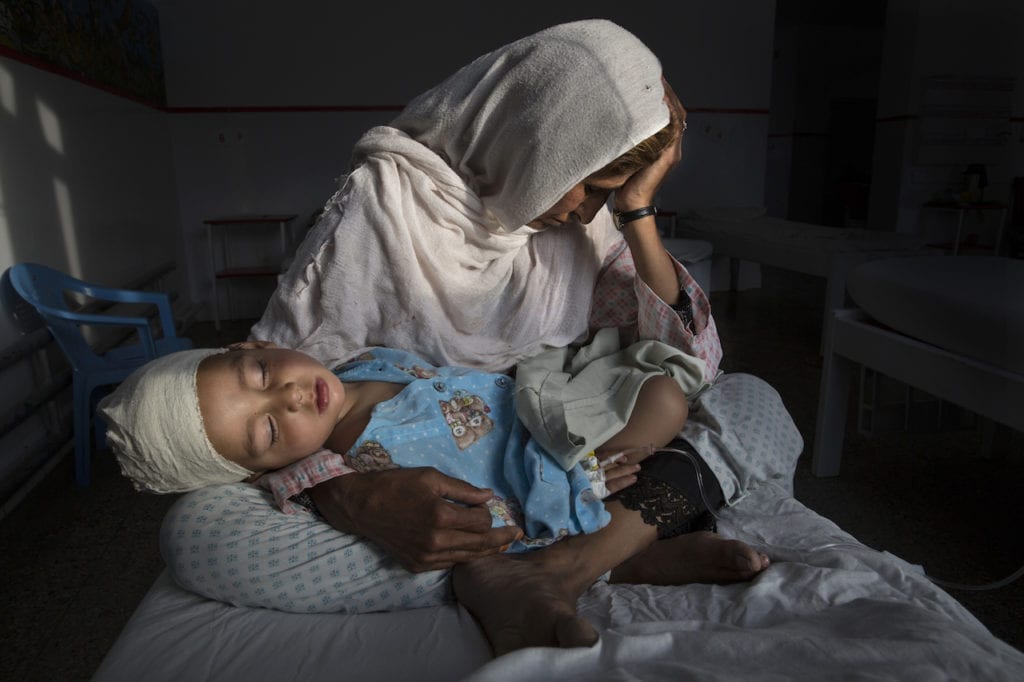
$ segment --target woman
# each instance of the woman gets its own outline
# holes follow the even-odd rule
[[[580,22],[547,30],[479,58],[413,102],[389,126],[372,129],[355,146],[354,169],[325,208],[325,214],[304,243],[251,336],[301,350],[330,365],[372,345],[414,349],[440,365],[463,365],[501,372],[549,347],[563,347],[586,336],[593,289],[604,260],[621,252],[622,241],[603,205],[614,188],[616,211],[647,207],[665,174],[679,158],[678,144],[654,167],[634,172],[658,160],[661,149],[622,167],[607,167],[618,157],[661,131],[661,148],[674,139],[686,116],[675,97],[669,107],[658,61],[636,38],[608,22]],[[670,261],[653,229],[653,216],[630,223],[625,235],[641,239],[648,248],[631,250],[638,269],[666,270],[668,281],[662,297],[673,304],[680,291]],[[607,49],[609,44],[621,46],[634,60]],[[715,337],[713,323],[704,335]]]
[[[705,480],[711,495],[732,502],[759,480],[790,477],[800,438],[773,390],[752,377],[716,377],[721,349],[705,295],[662,247],[654,221],[652,201],[666,174],[680,158],[685,112],[664,80],[656,57],[635,37],[608,21],[584,21],[551,28],[484,55],[411,103],[390,126],[370,130],[356,146],[353,171],[329,202],[252,334],[310,354],[330,366],[375,345],[411,350],[438,364],[469,365],[499,372],[543,351],[586,340],[591,329],[618,326],[626,336],[661,339],[703,359],[711,388],[694,407],[683,434],[709,468]],[[597,577],[615,568],[612,579],[670,584],[747,579],[766,567],[768,561],[748,546],[699,532],[665,538],[703,512],[690,465],[662,458],[624,482],[638,482],[618,494],[612,523],[594,535],[576,536],[518,559],[494,553],[514,537],[515,529],[490,529],[489,493],[431,470],[402,470],[343,476],[313,488],[314,503],[332,527],[376,541],[384,555],[360,559],[365,571],[345,574],[346,589],[365,578],[365,611],[380,606],[382,582],[403,585],[413,606],[444,601],[447,582],[436,570],[455,566],[452,583],[458,598],[481,622],[497,653],[532,644],[578,645],[593,642],[597,634],[575,614],[575,600]],[[330,572],[332,559],[353,549],[323,523],[287,528],[263,500],[235,488],[189,495],[170,513],[162,534],[165,556],[179,582],[210,596],[238,603],[264,603],[224,580],[213,586],[188,573],[195,564],[228,552],[209,532],[211,525],[240,525],[254,555],[253,538],[295,535],[288,552],[304,552],[309,570]],[[331,606],[306,600],[294,608],[330,610]],[[208,521],[197,524],[190,510],[199,505]],[[401,573],[394,561],[417,573]],[[321,587],[316,599],[331,601]]]

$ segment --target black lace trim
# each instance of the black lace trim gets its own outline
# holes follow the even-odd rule
[[[633,485],[612,496],[628,509],[640,512],[644,523],[656,527],[659,540],[697,531],[716,531],[715,519],[701,503],[695,503],[670,483],[641,475]]]

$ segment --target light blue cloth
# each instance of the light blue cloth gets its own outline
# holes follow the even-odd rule
[[[514,400],[515,382],[509,376],[462,368],[437,368],[406,351],[380,348],[365,353],[359,359],[334,369],[343,382],[382,381],[407,385],[397,396],[374,407],[369,423],[345,458],[349,466],[362,471],[385,468],[431,466],[450,476],[494,490],[495,498],[490,506],[495,527],[514,523],[522,528],[526,536],[509,549],[514,552],[544,546],[564,536],[595,532],[608,523],[610,516],[594,493],[582,467],[578,465],[566,471],[532,437],[517,417]]]

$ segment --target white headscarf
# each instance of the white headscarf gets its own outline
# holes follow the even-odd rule
[[[226,351],[226,348],[186,350],[163,356],[148,363],[134,372],[99,404],[98,413],[107,422],[107,439],[117,458],[123,474],[132,481],[136,489],[159,493],[184,492],[215,484],[242,481],[253,473],[218,454],[206,433],[199,405],[196,384],[197,371],[202,359]]]
[[[306,239],[251,336],[304,351],[330,366],[374,345],[415,351],[438,365],[465,365],[497,371],[548,348],[565,346],[586,333],[593,289],[604,257],[621,238],[604,210],[586,227],[574,223],[540,232],[524,225],[552,207],[569,189],[669,123],[658,59],[633,35],[610,21],[594,20],[556,26],[484,55],[416,99],[389,126],[372,129],[356,145],[353,170]]]

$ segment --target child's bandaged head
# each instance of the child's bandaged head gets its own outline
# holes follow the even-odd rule
[[[197,395],[197,370],[202,360],[227,349],[195,349],[174,353],[154,360],[137,370],[99,404],[98,413],[107,422],[107,440],[117,457],[123,474],[132,481],[136,489],[160,493],[186,492],[209,485],[241,481],[250,476],[252,472],[218,454],[206,433]]]

